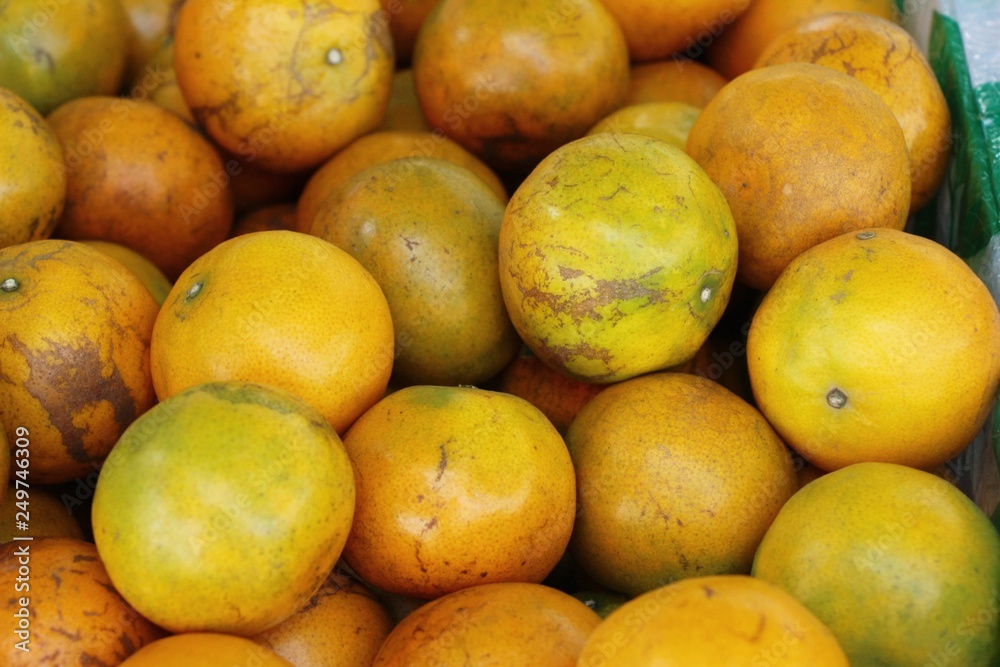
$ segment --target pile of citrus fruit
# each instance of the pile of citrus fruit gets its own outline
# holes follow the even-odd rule
[[[948,167],[953,139],[949,110],[933,72],[889,0],[18,0],[0,4],[0,600],[2,665],[264,666],[993,667],[1000,665],[1000,535],[946,466],[984,429],[1000,387],[1000,310],[979,277],[945,246],[907,231],[908,220],[932,202]]]

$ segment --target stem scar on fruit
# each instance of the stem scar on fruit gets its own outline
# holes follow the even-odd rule
[[[857,239],[862,240],[868,240],[874,238],[877,233],[871,230],[867,230],[865,231],[859,232],[856,236]]]
[[[342,51],[338,48],[334,47],[327,51],[325,59],[327,64],[332,65],[338,65],[342,63],[344,59]]]
[[[713,292],[712,287],[706,286],[701,289],[700,295],[700,299],[702,303],[707,303],[711,299]]]
[[[15,278],[9,277],[0,282],[0,290],[7,292],[13,292],[20,288],[20,284]]]
[[[837,388],[834,388],[827,394],[826,399],[830,406],[835,409],[841,409],[846,405],[848,398],[842,391]]]

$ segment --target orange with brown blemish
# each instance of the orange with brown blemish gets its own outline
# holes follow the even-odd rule
[[[121,263],[138,277],[152,294],[158,305],[162,305],[173,284],[152,262],[133,250],[122,245],[103,241],[86,240],[80,242],[97,250]]]
[[[926,205],[937,191],[946,173],[953,141],[948,105],[935,74],[914,38],[900,26],[877,16],[860,12],[826,13],[806,19],[774,39],[757,60],[756,68],[791,62],[811,62],[849,74],[877,93],[892,111],[902,128],[909,152],[911,167],[911,214]]]
[[[96,250],[70,241],[45,240],[0,249],[0,368],[0,419],[6,428],[9,443],[14,443],[16,426],[29,429],[31,446],[31,479],[40,483],[60,483],[94,470],[105,457],[126,427],[155,403],[149,365],[150,339],[158,305],[142,282],[124,266]]]
[[[137,650],[162,636],[163,632],[135,611],[115,590],[93,544],[72,538],[45,538],[27,542],[12,542],[0,547],[0,583],[9,593],[0,600],[4,620],[3,627],[8,638],[0,647],[0,661],[8,667],[26,667],[40,665],[119,665]],[[15,645],[19,640],[12,630],[19,626],[14,614],[20,609],[20,599],[28,599],[30,641],[24,645],[30,650],[18,650]],[[20,567],[24,564],[25,558],[31,574],[27,576],[28,589],[17,588]]]
[[[396,626],[377,655],[373,667],[462,667],[468,665],[530,665],[540,667],[575,667],[584,643],[600,622],[600,617],[582,602],[554,588],[530,583],[498,583],[478,586],[453,593],[418,608]]]
[[[910,209],[910,164],[905,137],[896,118],[880,97],[858,80],[833,69],[809,63],[788,63],[751,71],[728,83],[696,118],[688,137],[687,150],[724,193],[735,221],[739,239],[738,278],[753,289],[767,289],[796,256],[815,245],[840,234],[869,227],[904,228]]]
[[[593,124],[623,104],[629,89],[629,55],[621,29],[599,0],[515,0],[440,0],[423,25],[413,55],[413,71],[418,99],[429,123],[500,171],[525,174],[544,157],[563,144],[583,136]]]
[[[574,520],[576,496],[572,464],[562,438],[540,411],[518,397],[466,387],[414,386],[392,393],[363,415],[343,438],[356,472],[357,500],[354,524],[343,558],[367,582],[385,591],[430,599],[464,588],[495,582],[540,582],[549,574],[564,552]]]
[[[61,166],[63,158],[61,147],[57,138],[42,116],[26,101],[11,91],[0,87],[0,128],[4,129],[0,143],[0,247],[49,238],[63,210],[66,196],[66,176]]]
[[[243,0],[234,3],[215,0],[188,0],[179,13],[174,35],[174,66],[178,82],[191,111],[212,138],[228,151],[244,157],[253,151],[262,168],[278,172],[296,172],[315,167],[357,137],[374,129],[382,120],[389,97],[394,61],[390,32],[381,16],[379,0],[338,0],[333,3],[313,0]]]
[[[794,466],[785,445],[756,409],[718,384],[695,375],[659,372],[608,387],[581,410],[565,435],[577,475],[579,510],[570,549],[577,564],[600,584],[634,596],[679,579],[714,574],[748,574],[756,548],[782,505],[798,488]]]
[[[63,148],[67,178],[66,207],[55,234],[61,238],[111,241],[129,247],[150,260],[172,280],[192,261],[226,238],[232,223],[233,209],[224,163],[209,142],[177,116],[150,102],[108,97],[88,97],[69,102],[50,115],[49,121]]]
[[[772,40],[804,18],[830,12],[861,12],[868,13],[890,20],[895,20],[898,10],[895,2],[890,0],[745,0],[749,5],[737,20],[727,25],[713,37],[707,48],[700,44],[692,47],[688,54],[696,58],[705,55],[708,65],[730,79],[734,78],[752,69],[756,60]]]

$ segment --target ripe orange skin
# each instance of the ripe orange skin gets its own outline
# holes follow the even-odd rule
[[[81,243],[97,250],[121,263],[139,278],[150,292],[156,301],[158,305],[162,305],[171,288],[172,284],[160,270],[150,261],[138,253],[122,245],[101,241],[88,240]]]
[[[393,76],[392,90],[385,116],[376,131],[430,132],[430,128],[420,107],[416,93],[412,70],[408,69],[395,71]]]
[[[230,234],[230,238],[259,231],[294,230],[296,225],[296,205],[292,203],[281,203],[258,208],[250,211],[238,218]]]
[[[10,542],[16,536],[24,536],[29,535],[36,539],[46,537],[72,538],[83,541],[84,537],[82,528],[72,514],[58,497],[38,486],[34,486],[29,489],[30,531],[17,530],[15,523],[16,514],[19,510],[15,503],[19,502],[12,483],[9,487],[10,493],[6,493],[0,501],[0,543]]]
[[[66,173],[60,168],[63,158],[62,150],[58,140],[42,116],[23,99],[9,90],[0,87],[0,175],[0,248],[50,237],[63,210],[66,194]]]
[[[953,458],[971,442],[988,418],[1000,385],[1000,313],[987,287],[957,255],[933,241],[895,230],[877,229],[843,235],[817,246],[796,259],[764,298],[749,331],[747,354],[751,383],[758,406],[787,443],[809,461],[826,471],[865,461],[891,462],[929,470]],[[847,402],[836,408],[827,396],[836,388]]]
[[[355,469],[358,494],[354,524],[343,557],[365,581],[385,591],[429,599],[472,586],[503,581],[542,582],[562,556],[572,529],[576,497],[571,460],[557,431],[536,408],[518,397],[466,387],[415,386],[392,393],[360,418],[343,439]]]
[[[969,667],[991,667],[1000,663],[1000,616],[995,612],[1000,584],[1000,537],[986,516],[968,497],[945,480],[912,468],[886,463],[861,463],[827,474],[809,483],[784,506],[766,535],[755,558],[753,576],[786,589],[832,630],[854,666],[894,665],[900,667],[924,667],[930,664]]]
[[[390,376],[394,354],[393,328],[389,308],[382,291],[372,276],[347,253],[321,239],[291,231],[264,231],[229,239],[194,262],[177,280],[156,321],[151,344],[152,378],[160,401],[200,382],[220,380],[242,380],[276,385],[298,395],[318,409],[340,434],[383,395]]]
[[[24,667],[42,665],[118,665],[135,651],[162,636],[163,632],[136,612],[115,590],[93,544],[72,538],[43,538],[28,542],[12,542],[0,547],[0,582],[9,593],[0,602],[4,619],[3,628],[9,638],[0,647],[0,661],[8,667]],[[29,597],[30,623],[30,652],[15,649],[17,622],[13,615],[20,607],[20,596]],[[30,552],[27,558],[31,573],[28,577],[29,589],[15,589],[23,556],[18,549],[26,546]]]
[[[91,471],[106,455],[128,425],[154,404],[149,361],[150,338],[158,306],[141,281],[120,263],[91,248],[69,241],[43,240],[0,250],[0,281],[13,277],[21,286],[13,292],[0,291],[0,368],[0,421],[6,426],[8,443],[14,445],[16,427],[28,428],[31,449],[30,472],[32,483],[58,483]]]
[[[675,102],[652,102],[640,104],[624,106],[603,119],[590,129],[587,134],[632,132],[660,139],[684,151],[690,129],[701,110],[697,107],[688,104]]]
[[[703,108],[729,80],[714,70],[698,62],[682,58],[676,58],[660,62],[633,65],[631,69],[630,82],[630,91],[626,101],[628,105],[650,102],[681,102]]]
[[[261,667],[300,667],[289,662],[268,649],[254,643],[248,639],[224,634],[210,633],[185,633],[160,639],[137,652],[130,658],[121,664],[121,667],[219,667],[231,665]]]
[[[810,62],[842,71],[854,77],[879,95],[899,121],[906,139],[911,165],[911,214],[925,206],[938,190],[946,173],[953,143],[948,105],[935,74],[914,38],[899,25],[870,14],[852,12],[824,14],[806,19],[774,39],[757,61],[755,68],[790,62]]]
[[[128,19],[118,0],[61,0],[55,4],[41,0],[17,0],[5,3],[0,18],[0,86],[5,86],[21,96],[44,116],[62,104],[78,97],[93,95],[113,95],[118,92],[124,78],[127,51]]]
[[[730,83],[714,97],[694,122],[688,137],[687,151],[705,170],[724,193],[735,219],[739,244],[738,279],[756,289],[767,289],[798,254],[821,242],[848,231],[872,227],[904,228],[910,208],[910,166],[905,137],[891,110],[865,85],[844,73],[809,63],[788,63],[749,72]]]
[[[786,448],[758,411],[720,385],[696,375],[660,372],[608,387],[582,409],[565,435],[577,475],[579,510],[570,549],[578,565],[601,585],[635,596],[681,578],[714,574],[748,574],[757,546],[784,502],[798,489],[795,471]]]
[[[894,0],[753,0],[740,18],[724,29],[706,49],[691,49],[687,55],[697,57],[704,53],[707,57],[707,64],[727,78],[732,79],[752,69],[757,59],[772,40],[804,18],[824,13],[851,11],[870,13],[888,20],[895,20],[898,11]]]
[[[632,61],[648,61],[666,58],[675,53],[698,48],[699,41],[733,23],[751,4],[750,0],[673,0],[669,3],[658,0],[601,0],[622,27]]]
[[[498,379],[498,390],[515,395],[529,402],[541,411],[550,420],[560,433],[564,434],[579,411],[595,396],[603,390],[606,386],[583,382],[569,377],[545,364],[531,352],[527,346],[522,346],[518,356],[503,370]]]
[[[378,653],[373,667],[461,667],[465,665],[530,665],[540,667],[574,667],[586,639],[600,622],[600,617],[578,600],[556,589],[529,583],[500,583],[477,586],[448,595],[415,610],[395,628]]]
[[[293,395],[272,386],[241,382],[205,383],[162,401],[127,430],[104,464],[94,494],[92,513],[94,540],[116,589],[142,614],[170,632],[216,631],[251,636],[277,625],[300,609],[318,590],[339,557],[351,525],[354,506],[354,483],[350,461],[335,432],[319,413]]]
[[[654,590],[623,604],[601,624],[590,637],[581,654],[577,667],[719,667],[767,665],[771,667],[850,667],[846,655],[829,629],[805,607],[781,588],[747,576],[697,576]]]
[[[251,638],[256,642],[280,655],[298,667],[324,667],[328,665],[348,665],[360,667],[370,667],[379,648],[393,628],[393,623],[387,611],[368,589],[357,581],[334,570],[320,589],[301,610],[278,625]]]
[[[419,31],[425,19],[438,0],[379,0],[388,20],[397,61],[404,64],[410,60]]]
[[[225,170],[221,159],[209,142],[174,114],[150,102],[108,97],[74,99],[53,112],[48,119],[64,150],[67,175],[66,207],[55,234],[61,238],[102,240],[126,245],[150,260],[172,280],[191,262],[227,237],[233,219],[232,201],[225,185]]]
[[[497,245],[505,204],[475,173],[444,160],[421,158],[403,158],[374,166],[354,176],[328,198],[315,219],[311,233],[347,251],[365,267],[379,283],[388,302],[400,348],[393,367],[393,380],[400,384],[477,385],[495,376],[510,360],[521,344],[505,308],[499,280]]]
[[[463,148],[440,133],[391,131],[387,132],[377,132],[361,137],[334,156],[311,176],[298,200],[297,213],[297,231],[308,233],[323,202],[343,183],[358,173],[370,167],[399,158],[410,157],[438,158],[453,162],[474,172],[488,184],[505,203],[509,198],[500,178],[485,164]]]
[[[627,46],[617,23],[598,0],[577,0],[568,4],[560,0],[518,0],[511,2],[496,0],[440,0],[424,23],[414,51],[413,70],[418,98],[429,123],[500,171],[525,174],[555,148],[584,135],[593,124],[622,105],[628,93],[629,65]]]
[[[188,0],[179,13],[174,34],[174,64],[178,83],[192,112],[211,137],[229,151],[245,156],[253,149],[262,168],[278,172],[296,172],[315,167],[357,137],[374,129],[381,121],[389,98],[394,59],[388,27],[379,18],[379,0],[339,0],[335,6],[316,0],[243,0],[231,3],[214,0]]]

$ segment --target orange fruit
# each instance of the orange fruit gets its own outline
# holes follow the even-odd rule
[[[684,667],[691,665],[702,667],[758,666],[781,667],[849,667],[847,657],[830,630],[796,599],[778,587],[747,576],[702,576],[683,580],[648,592],[624,604],[599,625],[588,640],[577,663],[579,667]]]
[[[750,0],[674,0],[670,2],[661,2],[657,0],[602,0],[622,28],[632,61],[659,60],[682,51],[694,58],[698,56],[704,43],[709,43],[725,31],[751,4]]]
[[[60,167],[63,159],[62,150],[58,140],[42,116],[22,98],[9,90],[0,87],[0,127],[3,131],[0,141],[0,180],[3,184],[0,194],[0,248],[50,237],[63,210],[66,194],[66,175]]]
[[[389,29],[378,20],[379,0],[337,0],[336,4],[314,0],[245,0],[221,3],[217,0],[187,0],[180,10],[174,34],[174,65],[178,82],[189,108],[211,137],[231,153],[242,153],[249,148],[255,149],[261,167],[276,172],[297,172],[317,166],[355,138],[375,128],[381,122],[389,97],[394,61]]]
[[[17,489],[15,484],[10,484],[0,503],[0,543],[10,542],[16,537],[30,536],[35,539],[51,537],[72,538],[79,540],[84,538],[83,531],[79,523],[59,498],[38,486]],[[22,509],[17,503],[22,503],[27,499],[30,522],[28,530],[21,530],[16,527],[17,513]]]
[[[541,411],[561,433],[565,433],[576,414],[595,396],[603,390],[606,386],[582,382],[569,377],[545,364],[531,352],[530,348],[522,345],[518,355],[499,375],[497,389],[519,397],[529,402]]]
[[[425,19],[438,0],[380,0],[385,16],[388,20],[397,61],[405,63],[410,60],[419,31]]]
[[[117,665],[138,649],[162,636],[162,632],[128,605],[115,590],[93,544],[78,539],[62,538],[43,538],[28,542],[11,542],[0,547],[0,583],[8,593],[1,598],[6,639],[0,647],[0,660],[9,667],[23,667],[41,665]]]
[[[841,72],[809,63],[791,63],[755,70],[730,82],[702,111],[689,132],[687,152],[701,165],[725,195],[735,220],[739,242],[738,277],[754,289],[767,289],[798,254],[821,242],[848,231],[872,227],[904,228],[910,208],[910,167],[905,137],[891,110],[867,86]]]
[[[751,383],[759,408],[791,447],[820,468],[832,470],[863,461],[885,461],[929,469],[950,460],[972,441],[990,414],[1000,383],[1000,313],[987,287],[964,262],[945,247],[930,240],[895,230],[880,229],[842,235],[812,249],[797,258],[769,291],[753,319],[747,347]]]
[[[298,667],[323,667],[327,665],[344,665],[370,667],[379,648],[392,629],[393,624],[387,611],[364,585],[334,570],[314,596],[295,614],[276,626],[252,638],[256,642],[280,655]]]
[[[383,293],[372,276],[346,252],[323,240],[291,231],[265,231],[229,239],[195,261],[176,282],[156,321],[151,344],[152,378],[160,401],[191,386],[214,380],[240,380],[272,384],[297,394],[321,412],[341,434],[355,419],[383,396],[392,369],[394,346],[391,315]]]
[[[103,241],[85,240],[82,244],[95,249],[117,261],[127,268],[138,277],[150,292],[158,305],[162,305],[172,286],[169,280],[153,263],[138,253],[122,245]]]
[[[116,94],[123,83],[126,63],[128,32],[128,19],[118,0],[19,0],[5,3],[0,18],[0,86],[8,88],[26,100],[43,116],[65,102],[83,96]]]
[[[659,140],[635,134],[597,134],[565,145],[546,158],[518,188],[507,207],[500,233],[500,278],[507,309],[522,340],[546,363],[577,379],[597,383],[610,383],[682,363],[694,356],[726,308],[736,271],[737,233],[726,200],[705,172],[679,149]]]
[[[343,438],[354,467],[357,489],[355,521],[343,556],[364,581],[385,591],[429,599],[467,587],[496,582],[542,582],[563,555],[573,524],[576,499],[572,464],[561,437],[540,411],[518,397],[467,387],[412,386],[389,395],[362,416]]]
[[[466,665],[531,665],[539,667],[576,667],[581,648],[601,619],[580,601],[556,589],[531,583],[498,583],[478,586],[453,593],[420,607],[397,625],[378,653],[373,667],[460,667]]]
[[[45,240],[0,249],[0,340],[0,367],[4,368],[0,390],[0,421],[6,426],[8,443],[15,443],[17,426],[27,429],[31,447],[30,474],[32,483],[50,484],[70,480],[89,471],[104,458],[127,426],[155,403],[149,365],[150,337],[158,308],[156,302],[137,277],[117,261],[81,244],[67,241]]]
[[[391,92],[386,113],[377,131],[428,132],[430,128],[419,105],[412,70],[408,69],[395,71],[393,76]]]
[[[722,31],[710,42],[691,49],[686,53],[694,59],[706,55],[707,64],[727,78],[734,78],[752,69],[756,60],[772,40],[804,18],[824,13],[850,11],[865,12],[890,20],[894,20],[898,12],[894,0],[753,0],[737,20]]]
[[[354,176],[328,198],[315,219],[311,233],[347,251],[369,271],[383,289],[401,346],[393,367],[393,378],[399,384],[476,385],[492,378],[511,360],[521,343],[508,317],[501,292],[498,271],[497,244],[505,204],[488,185],[471,171],[447,161],[429,158],[405,158],[376,165]]]
[[[725,77],[703,64],[686,58],[672,58],[659,62],[636,64],[631,67],[630,76],[630,91],[625,104],[631,105],[649,102],[680,102],[703,108],[728,81]]]
[[[927,204],[941,185],[948,166],[953,138],[948,105],[935,74],[916,41],[905,29],[883,18],[858,12],[824,14],[805,19],[775,38],[756,61],[757,67],[793,62],[810,62],[842,71],[854,77],[878,94],[894,114],[901,126],[906,140],[911,162],[911,214]]]
[[[134,654],[131,658],[122,663],[122,667],[219,667],[226,665],[253,667],[300,667],[289,662],[268,649],[245,638],[216,633],[185,633],[164,638],[152,643]]]
[[[468,169],[484,180],[505,203],[509,198],[500,179],[489,167],[463,148],[440,133],[391,131],[387,132],[376,132],[359,138],[334,156],[311,176],[298,200],[297,231],[308,233],[322,204],[343,183],[362,171],[378,164],[405,157],[419,157],[444,159]]]
[[[570,549],[578,565],[599,584],[635,596],[681,578],[714,574],[748,574],[757,545],[784,502],[797,490],[795,471],[787,449],[757,410],[718,384],[691,374],[659,373],[629,380],[605,389],[580,411],[565,436],[576,469],[579,509]]]
[[[628,92],[629,66],[628,51],[619,26],[599,0],[518,0],[513,3],[496,0],[440,0],[424,23],[413,54],[413,71],[418,99],[429,123],[500,171],[524,174],[554,149],[583,135],[593,124],[622,105]]]
[[[142,75],[144,69],[150,62],[170,35],[176,15],[184,0],[119,0],[128,18],[127,80],[132,81],[138,76]]]
[[[927,665],[961,665],[965,667],[991,667],[1000,663],[1000,616],[997,596],[1000,589],[1000,536],[985,514],[964,494],[939,477],[911,468],[887,463],[861,463],[827,474],[806,485],[782,509],[764,538],[754,562],[754,576],[784,588],[830,628],[854,665],[892,665],[902,667],[923,667]]]
[[[310,601],[338,559],[350,529],[354,508],[354,483],[351,464],[339,438],[322,416],[300,399],[275,387],[242,382],[222,382],[197,385],[158,404],[125,432],[103,466],[93,497],[92,517],[95,542],[114,585],[139,612],[170,632],[218,631],[252,636],[282,622]]]
[[[123,244],[152,261],[170,279],[176,278],[188,264],[226,238],[234,215],[224,165],[213,147],[197,132],[178,117],[150,102],[108,97],[89,97],[70,101],[49,115],[49,122],[63,147],[67,180],[66,207],[55,234],[63,238],[100,240]]]
[[[230,237],[239,236],[259,231],[294,230],[296,226],[296,205],[292,203],[280,203],[262,207],[249,211],[238,218],[231,232]]]
[[[697,107],[685,103],[675,102],[652,102],[626,106],[614,112],[600,121],[588,131],[587,136],[602,133],[615,133],[630,132],[661,139],[684,151],[690,129],[701,110]]]

